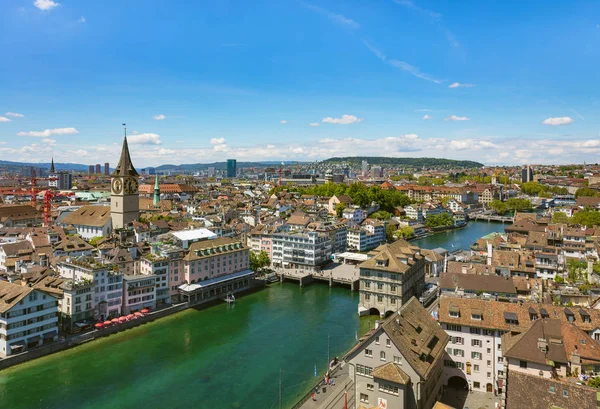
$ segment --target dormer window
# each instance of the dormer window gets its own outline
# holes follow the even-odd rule
[[[535,309],[532,308],[534,307],[530,307],[528,311],[529,312],[530,320],[533,321],[537,320],[538,319],[538,315]]]
[[[504,312],[504,314],[505,322],[510,325],[518,325],[518,317],[516,313],[512,312]]]
[[[565,307],[564,312],[566,316],[568,321],[572,323],[575,321],[575,317],[573,313],[567,307],[566,309]]]
[[[479,314],[472,313],[471,318],[473,320],[481,320],[483,315]]]
[[[449,312],[449,316],[455,318],[459,318],[459,313],[458,311],[454,311],[450,310]]]

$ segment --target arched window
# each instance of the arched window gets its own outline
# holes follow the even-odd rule
[[[386,359],[386,355],[384,351],[381,351],[380,354],[380,359],[381,361],[385,361]]]

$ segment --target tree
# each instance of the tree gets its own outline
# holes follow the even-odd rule
[[[585,260],[580,260],[573,258],[568,258],[566,264],[568,272],[568,278],[571,283],[577,280],[585,277],[585,271],[587,264]]]
[[[577,224],[589,227],[596,226],[600,225],[600,212],[593,210],[586,210],[584,211],[580,211],[574,214],[571,220],[571,224]]]
[[[427,216],[425,224],[427,228],[449,227],[454,225],[454,220],[452,216],[448,213],[444,212],[444,213],[437,214],[429,216]]]
[[[565,223],[565,224],[569,223],[569,219],[567,215],[563,212],[559,211],[555,211],[552,217],[552,221],[555,223]]]
[[[257,254],[251,251],[250,252],[250,269],[255,272],[260,272],[266,267],[270,265],[270,260],[268,255],[265,251],[261,251]]]
[[[511,198],[507,200],[506,204],[508,208],[509,209],[515,211],[529,211],[533,209],[531,202],[527,199],[515,198]]]
[[[577,189],[575,195],[576,198],[581,197],[596,197],[600,195],[598,191],[585,187]]]
[[[340,202],[341,203],[337,203],[335,208],[336,214],[338,218],[342,216],[343,211],[346,209],[346,205],[345,204]]]
[[[564,283],[564,279],[563,277],[559,275],[555,275],[554,281],[558,284],[560,284]]]
[[[394,241],[395,237],[396,227],[392,224],[388,224],[386,227],[386,239],[388,243],[390,243]]]
[[[404,226],[396,230],[395,235],[402,238],[406,239],[410,238],[414,236],[414,230],[415,229],[410,226]]]
[[[508,210],[508,206],[505,202],[498,200],[493,200],[489,205],[498,215],[502,215],[506,213]]]
[[[450,199],[451,201],[451,197],[447,196],[443,196],[445,197],[440,198],[440,203],[445,207],[446,207],[449,201]]]
[[[371,218],[374,218],[380,220],[387,220],[391,218],[392,216],[392,214],[386,211],[382,211],[375,212],[370,215]]]

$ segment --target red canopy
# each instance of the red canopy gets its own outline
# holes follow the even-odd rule
[[[99,322],[95,324],[95,327],[97,328],[101,328],[105,325],[103,323]]]
[[[113,323],[109,320],[108,320],[104,322],[103,325],[108,326],[112,324]]]
[[[144,315],[143,314],[139,312],[136,312],[134,313],[136,317],[140,317]]]
[[[134,319],[135,317],[135,315],[133,314],[129,314],[127,317],[127,319]]]
[[[127,317],[123,316],[121,317],[119,317],[118,320],[120,323],[126,322],[124,321],[127,321]]]
[[[117,318],[115,318],[110,321],[113,323],[119,323],[119,319]]]
[[[141,310],[141,313],[146,314],[150,312],[151,311],[147,308],[145,308]]]

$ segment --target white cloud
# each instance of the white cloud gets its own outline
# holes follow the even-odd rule
[[[322,119],[323,124],[324,123],[339,124],[349,124],[361,122],[364,119],[360,118],[355,117],[357,116],[344,114],[341,118],[337,118],[327,117]]]
[[[79,132],[77,129],[71,127],[67,128],[46,129],[42,131],[37,131],[21,132],[17,133],[17,136],[25,136],[40,137],[47,138],[54,135],[67,135],[78,134]]]
[[[24,115],[20,113],[8,112],[6,112],[5,115],[7,116],[16,117],[20,117],[20,118],[24,117]]]
[[[476,86],[473,84],[468,84],[456,82],[454,82],[447,87],[450,88],[455,88],[464,87],[466,88],[472,87]]]
[[[314,127],[318,127],[320,124],[317,122],[313,122],[308,124],[310,125],[308,126]]]
[[[305,7],[306,7],[313,11],[325,16],[336,23],[343,25],[352,29],[358,29],[360,26],[360,24],[353,20],[344,16],[344,15],[334,13],[320,7],[307,3],[303,3]]]
[[[213,145],[221,145],[226,143],[226,142],[225,138],[211,138],[210,140],[210,144]]]
[[[449,145],[449,149],[456,150],[469,150],[492,149],[496,149],[500,148],[500,145],[495,144],[489,141],[482,140],[466,139],[461,140],[454,140],[450,141]]]
[[[422,119],[424,120],[428,120],[432,119],[432,117],[426,114],[425,114]]]
[[[158,150],[158,154],[161,155],[171,155],[176,153],[178,151],[171,149],[161,148]]]
[[[444,118],[444,120],[449,121],[467,121],[471,119],[467,117],[460,117],[455,115],[451,115],[451,116]]]
[[[542,123],[544,123],[543,124],[555,126],[569,124],[573,122],[572,118],[570,117],[553,117],[545,119]]]
[[[282,120],[281,119],[280,124],[287,124],[287,120]]]
[[[79,23],[85,23],[86,21],[85,17],[81,16],[78,20]]]
[[[408,63],[407,62],[395,59],[390,59],[381,51],[372,45],[368,41],[363,40],[363,44],[378,58],[385,63],[394,67],[402,70],[409,73],[415,77],[429,81],[438,84],[442,83],[444,81],[433,77],[428,74],[421,72],[419,68]]]
[[[166,116],[162,114],[157,114],[159,115],[154,115],[152,118],[155,120],[162,120],[166,119]]]
[[[160,135],[153,133],[140,133],[138,134],[132,135],[128,137],[128,144],[153,145],[159,145],[163,143],[160,139]]]
[[[1,116],[0,117],[0,122],[9,122],[12,121],[8,118]]]
[[[60,6],[60,3],[55,2],[52,0],[35,0],[33,3],[35,7],[36,7],[41,10],[50,10],[58,6]]]
[[[56,144],[56,140],[54,139],[48,138],[44,138],[42,141],[42,142],[50,145],[54,145]]]

